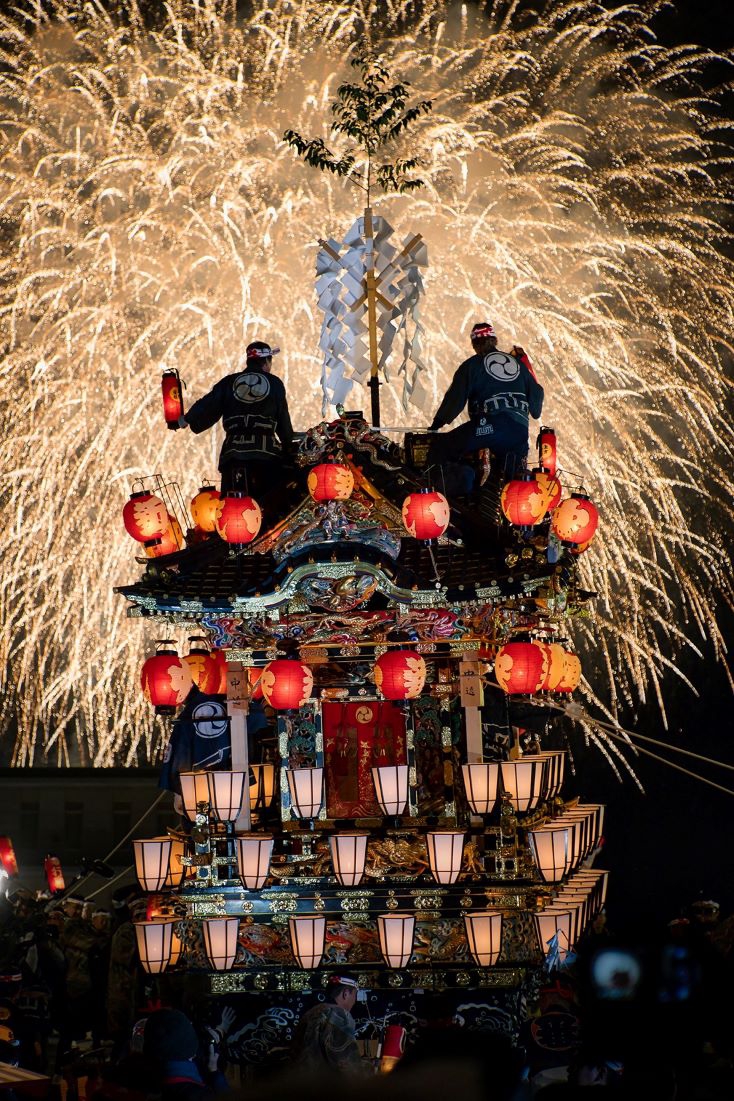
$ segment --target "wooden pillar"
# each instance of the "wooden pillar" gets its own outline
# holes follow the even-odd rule
[[[483,686],[480,673],[480,662],[466,658],[460,661],[459,667],[461,702],[465,712],[466,752],[466,763],[479,763],[483,761],[482,726],[480,709],[483,705]]]

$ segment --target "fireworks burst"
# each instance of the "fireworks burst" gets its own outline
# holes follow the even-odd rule
[[[471,322],[489,316],[505,346],[519,341],[530,351],[546,389],[545,423],[557,425],[564,468],[580,472],[602,508],[604,531],[587,564],[600,591],[594,621],[579,624],[578,636],[589,635],[586,695],[612,717],[624,701],[661,693],[681,651],[709,637],[722,652],[714,600],[732,601],[731,570],[721,531],[731,520],[732,429],[725,416],[734,295],[724,222],[726,122],[698,82],[712,56],[696,47],[662,50],[648,29],[659,0],[607,11],[599,3],[547,0],[534,16],[498,0],[484,12],[436,2],[378,4],[255,0],[247,22],[238,22],[234,0],[172,0],[147,23],[135,0],[120,0],[115,14],[82,0],[21,1],[0,23],[3,62],[0,178],[2,393],[6,428],[0,457],[3,485],[2,650],[5,738],[15,738],[14,763],[123,762],[150,758],[159,735],[136,684],[145,640],[111,589],[137,572],[119,515],[132,478],[158,469],[178,478],[187,492],[214,471],[217,441],[165,432],[159,407],[159,368],[177,364],[193,398],[232,368],[249,338],[277,339],[296,427],[320,420],[318,336],[312,269],[317,237],[344,232],[356,213],[350,188],[301,166],[280,139],[286,127],[327,135],[330,97],[356,44],[366,40],[435,107],[415,130],[427,188],[420,196],[377,202],[400,232],[420,231],[429,243],[430,268],[424,310],[427,361],[437,398],[466,350]],[[386,400],[385,423],[417,423],[415,415]]]

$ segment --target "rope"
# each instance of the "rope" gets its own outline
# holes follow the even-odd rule
[[[96,897],[99,894],[111,888],[115,884],[129,873],[133,868],[132,864],[126,867],[119,873],[110,880],[106,881],[103,885],[86,897],[85,901],[89,901]]]

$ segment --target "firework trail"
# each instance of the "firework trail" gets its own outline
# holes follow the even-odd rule
[[[585,485],[601,505],[604,529],[585,566],[600,594],[593,620],[578,623],[577,642],[588,641],[586,696],[612,717],[626,701],[659,695],[681,652],[710,637],[722,653],[715,602],[733,600],[725,533],[731,522],[732,431],[726,416],[734,286],[726,232],[728,121],[699,84],[712,57],[697,47],[661,50],[648,28],[659,0],[608,11],[596,2],[545,0],[536,16],[498,0],[482,12],[436,2],[378,4],[254,0],[248,22],[237,22],[234,0],[172,0],[146,20],[134,0],[121,0],[114,16],[98,2],[21,0],[0,22],[1,388],[5,428],[0,459],[3,510],[0,667],[4,677],[2,723],[16,763],[120,763],[151,758],[160,735],[136,687],[145,641],[111,588],[136,576],[133,545],[122,530],[120,511],[133,477],[158,470],[179,479],[187,495],[215,468],[218,440],[166,432],[159,408],[159,369],[176,363],[195,398],[232,367],[247,339],[277,339],[296,427],[320,420],[318,329],[312,271],[318,236],[343,233],[358,212],[350,188],[301,165],[280,140],[285,127],[328,135],[329,102],[357,42],[368,41],[435,109],[415,130],[428,188],[417,196],[377,202],[399,232],[421,231],[429,243],[430,267],[423,313],[435,401],[468,348],[466,335],[473,320],[490,317],[507,347],[516,340],[530,351],[546,389],[544,421],[559,428],[563,467],[585,473]],[[407,416],[385,395],[386,424]]]

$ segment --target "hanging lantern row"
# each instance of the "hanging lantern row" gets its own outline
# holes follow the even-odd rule
[[[189,638],[189,652],[182,657],[183,662],[188,666],[193,682],[201,692],[207,695],[225,694],[227,685],[226,679],[227,675],[226,658],[223,651],[216,649],[210,649],[206,638],[196,636]]]
[[[565,764],[565,751],[555,750],[533,755],[527,755],[517,760],[496,762],[463,764],[462,771],[467,800],[474,814],[482,816],[491,814],[502,791],[509,797],[512,806],[519,813],[526,813],[536,808],[541,801],[555,798],[559,794],[563,780]]]
[[[595,804],[569,808],[552,821],[529,832],[528,836],[534,861],[545,882],[557,883],[579,866],[596,848],[602,836],[604,806]]]
[[[534,915],[539,945],[544,955],[549,956],[556,954],[560,963],[577,943],[587,925],[591,922],[605,903],[608,872],[594,869],[576,874],[558,893],[551,905]]]
[[[581,676],[581,660],[558,643],[533,642],[511,642],[500,647],[494,659],[494,673],[500,687],[508,695],[526,694],[531,695],[541,691],[569,694],[578,686]]]

